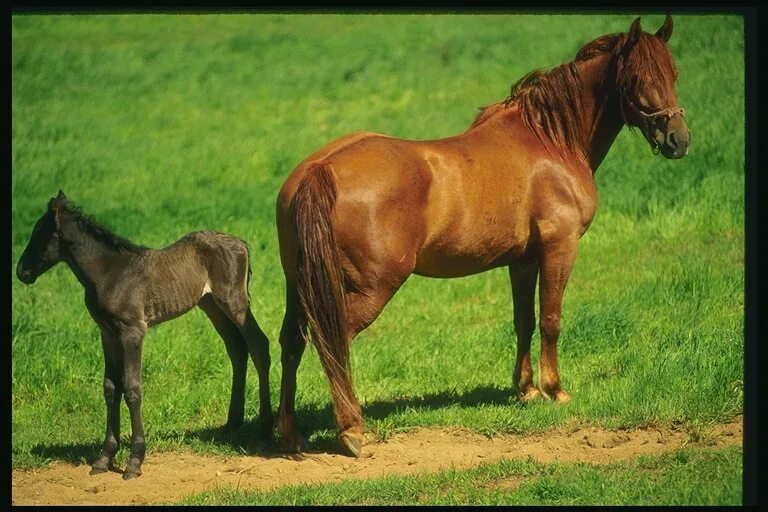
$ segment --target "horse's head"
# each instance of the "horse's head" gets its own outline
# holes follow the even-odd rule
[[[666,43],[670,39],[673,29],[673,22],[671,16],[667,16],[665,22],[654,34],[644,33],[641,28],[639,17],[632,24],[618,58],[617,81],[620,106],[626,123],[640,129],[655,152],[659,151],[667,158],[681,158],[687,155],[690,142],[690,132],[684,118],[684,110],[678,107],[675,89],[677,70]]]
[[[26,284],[33,284],[37,278],[61,260],[60,249],[60,235],[59,230],[61,222],[62,209],[67,198],[60,190],[58,196],[50,200],[46,211],[38,220],[33,229],[31,237],[18,263],[16,272],[19,280]]]

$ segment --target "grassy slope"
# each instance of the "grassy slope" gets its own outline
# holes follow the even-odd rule
[[[89,213],[130,240],[162,248],[192,229],[218,229],[243,237],[252,245],[252,309],[272,342],[273,361],[279,361],[278,335],[284,301],[274,222],[274,199],[283,179],[305,155],[335,137],[361,128],[413,139],[439,138],[464,131],[479,107],[506,96],[509,84],[531,69],[570,60],[582,44],[599,35],[628,29],[631,16],[362,16],[220,15],[216,16],[15,16],[13,20],[12,259],[16,262],[45,203],[60,187]],[[505,269],[457,280],[410,279],[379,318],[352,346],[356,386],[369,427],[382,434],[419,425],[460,425],[486,432],[526,432],[569,421],[612,426],[680,421],[692,427],[736,415],[742,409],[744,140],[742,21],[738,17],[678,16],[671,45],[680,73],[678,92],[693,134],[692,154],[680,162],[654,157],[639,133],[622,132],[597,175],[601,206],[585,238],[565,297],[560,355],[563,382],[576,401],[563,409],[544,402],[525,407],[508,399],[515,349],[508,284]],[[52,458],[86,461],[94,456],[103,432],[102,359],[97,329],[84,310],[80,286],[66,267],[58,266],[30,289],[13,279],[12,342],[13,466],[39,465]],[[149,451],[187,447],[206,452],[229,452],[246,447],[253,429],[249,424],[231,438],[212,431],[226,416],[230,370],[222,344],[201,312],[196,311],[149,332],[144,352],[144,417]],[[326,383],[313,349],[307,351],[299,373],[298,419],[317,447],[333,440],[333,426]],[[249,372],[249,418],[256,412],[255,371]],[[280,367],[272,367],[273,401],[277,404]],[[653,31],[664,18],[647,15],[643,26]],[[548,32],[547,44],[532,43]]]

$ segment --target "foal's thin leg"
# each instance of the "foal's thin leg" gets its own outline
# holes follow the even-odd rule
[[[120,408],[122,393],[122,375],[123,371],[122,354],[122,348],[117,340],[102,331],[101,337],[105,361],[104,394],[107,414],[105,438],[100,457],[93,464],[89,474],[93,475],[109,471],[112,461],[119,447],[120,415]]]
[[[232,366],[232,381],[231,396],[226,426],[228,428],[235,428],[241,426],[244,420],[245,400],[245,389],[247,372],[248,350],[247,345],[238,328],[216,304],[211,297],[207,295],[198,304],[208,317],[225,344]]]
[[[123,475],[124,480],[130,479],[141,475],[141,467],[145,454],[145,445],[141,407],[142,401],[141,366],[141,358],[143,338],[146,331],[146,324],[125,325],[120,333],[120,342],[122,346],[124,355],[123,362],[123,389],[127,406],[129,410],[132,430],[130,459]]]
[[[250,307],[246,307],[245,319],[240,329],[257,371],[259,383],[259,419],[261,427],[261,432],[264,437],[271,437],[274,421],[271,408],[271,401],[269,383],[269,372],[270,366],[269,343],[268,339],[261,329],[251,312]]]
[[[539,396],[539,391],[532,382],[533,374],[530,361],[530,350],[531,340],[535,327],[535,289],[538,272],[538,266],[536,262],[510,265],[509,270],[512,290],[514,314],[514,324],[517,340],[517,348],[516,361],[513,376],[513,382],[519,399],[523,401],[532,400]]]
[[[563,295],[576,255],[577,243],[577,238],[573,237],[554,244],[545,246],[540,260],[540,330],[541,334],[540,389],[545,397],[554,399],[558,402],[563,403],[569,402],[572,398],[561,387],[557,361],[557,343],[561,328],[561,310]]]
[[[296,375],[305,347],[305,341],[301,333],[307,327],[299,312],[298,297],[294,285],[287,284],[286,299],[286,308],[279,339],[281,347],[281,362],[282,370],[280,400],[278,411],[277,426],[284,449],[291,451],[300,452],[307,449],[306,440],[296,426],[294,416],[296,385]]]

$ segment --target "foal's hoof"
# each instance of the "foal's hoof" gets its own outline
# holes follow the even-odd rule
[[[261,416],[259,422],[259,435],[263,440],[267,440],[271,439],[273,433],[274,421],[273,417],[271,415],[267,417]]]
[[[342,449],[342,454],[345,455],[357,458],[361,457],[362,437],[358,435],[346,432],[339,435],[339,442]]]
[[[228,420],[225,424],[221,426],[221,431],[225,433],[232,432],[240,428],[243,424],[243,419],[238,420],[234,420],[230,421]]]
[[[122,477],[124,480],[128,480],[139,477],[142,473],[141,468],[132,468],[128,467],[130,468],[126,468],[125,472],[124,472]]]
[[[94,462],[89,473],[91,476],[108,472],[113,468],[111,461],[106,457],[102,457]]]
[[[91,476],[108,472],[109,470],[108,466],[94,465],[89,472],[90,477]]]

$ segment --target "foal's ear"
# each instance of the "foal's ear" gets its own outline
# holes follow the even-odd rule
[[[60,189],[57,197],[53,198],[49,201],[49,208],[54,214],[55,225],[59,228],[61,220],[61,209],[63,201],[67,199],[63,192]]]
[[[666,42],[668,42],[672,34],[673,30],[673,21],[671,16],[667,15],[663,25],[659,28],[655,34]]]

